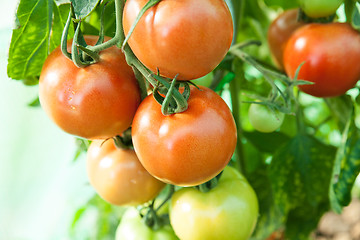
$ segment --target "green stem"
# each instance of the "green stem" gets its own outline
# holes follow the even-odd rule
[[[238,140],[237,140],[235,152],[236,152],[236,159],[235,166],[240,172],[245,173],[246,169],[245,159],[244,155],[244,151],[241,139],[242,139],[242,135],[241,114],[241,108],[240,104],[241,100],[240,95],[240,89],[241,89],[238,82],[238,79],[234,79],[234,80],[230,82],[230,90],[231,96],[232,110],[234,118],[237,128],[237,136]],[[241,77],[245,77],[243,75],[243,73]]]
[[[167,202],[170,200],[172,196],[175,192],[175,186],[170,184],[168,184],[169,188],[168,194],[167,195],[163,202],[157,207],[155,211],[158,212],[166,203]]]
[[[356,5],[356,1],[354,0],[345,0],[344,3],[345,8],[346,22],[350,24],[352,24],[353,18],[354,8],[355,10]]]
[[[162,0],[149,0],[146,4],[141,10],[137,16],[128,33],[122,45],[122,48],[123,50],[128,41],[136,26],[139,21],[146,11],[160,2]]]
[[[116,24],[116,29],[115,36],[111,39],[108,41],[98,45],[92,46],[88,46],[89,49],[95,52],[99,52],[110,47],[119,43],[123,41],[124,37],[123,29],[122,24],[122,15],[124,7],[124,0],[115,0],[115,4]]]

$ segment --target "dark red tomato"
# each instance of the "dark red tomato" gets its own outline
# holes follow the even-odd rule
[[[137,205],[142,204],[155,198],[164,187],[164,183],[156,179],[146,171],[139,161],[134,151],[130,149],[126,150],[117,148],[112,140],[104,142],[102,140],[92,141],[87,153],[87,171],[90,183],[95,189],[98,194],[105,200],[112,204],[119,205]]]
[[[81,137],[91,139],[103,139],[115,136],[120,134],[129,127],[131,123],[136,110],[140,102],[140,93],[136,79],[131,68],[127,64],[124,56],[120,49],[115,46],[100,52],[100,61],[84,68],[78,68],[68,59],[62,54],[59,48],[55,49],[48,57],[45,62],[40,76],[39,87],[39,94],[40,102],[44,110],[56,124],[66,132]],[[95,36],[86,36],[85,38],[88,44],[95,44],[97,39]]]
[[[345,23],[340,23],[318,24],[313,23],[300,28],[292,36],[289,40],[285,48],[284,55],[284,64],[286,72],[292,79],[297,69],[301,63],[305,62],[300,71],[298,78],[315,83],[311,85],[303,85],[299,87],[302,91],[317,97],[332,97],[341,95],[354,86],[360,77],[360,34],[349,25]]]
[[[304,22],[298,21],[298,9],[290,9],[292,10],[287,10],[282,13],[273,21],[269,27],[267,37],[270,50],[272,54],[274,60],[278,67],[282,69],[284,68],[283,63],[283,54],[285,46],[288,40],[294,31],[305,24]]]
[[[230,110],[222,98],[213,91],[202,86],[200,91],[191,85],[191,93],[188,103],[188,108],[186,111],[168,116],[164,116],[161,112],[161,107],[156,101],[152,95],[145,98],[139,107],[134,118],[132,129],[133,142],[135,150],[141,162],[148,172],[162,181],[176,185],[185,186],[192,186],[200,184],[209,180],[217,175],[227,164],[230,160],[235,148],[237,137],[236,126],[232,114]]]
[[[178,80],[190,80],[202,77],[212,71],[222,60],[225,56],[231,44],[233,35],[233,26],[231,14],[224,0],[163,0],[155,6],[149,9],[142,17],[138,23],[128,42],[134,53],[142,63],[155,73],[159,70],[161,75],[172,78],[179,73]],[[125,34],[128,34],[129,30],[143,6],[149,1],[147,0],[127,0],[124,8],[123,25]]]

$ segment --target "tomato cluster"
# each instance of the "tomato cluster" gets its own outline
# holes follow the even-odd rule
[[[175,89],[181,94],[188,89],[187,110],[169,115],[164,115],[160,104],[153,93],[141,100],[141,91],[133,70],[127,63],[124,53],[115,45],[99,52],[99,61],[80,69],[57,48],[47,58],[41,73],[39,94],[41,106],[54,122],[66,132],[92,141],[87,151],[87,171],[90,184],[103,199],[114,205],[133,206],[149,203],[169,184],[184,187],[173,195],[170,210],[170,218],[174,231],[168,223],[152,228],[153,223],[157,218],[152,216],[146,221],[152,223],[144,225],[137,210],[130,207],[123,217],[117,231],[117,239],[206,239],[208,235],[206,228],[210,225],[214,227],[209,236],[215,234],[217,239],[246,239],[251,235],[257,220],[258,208],[256,195],[244,177],[235,170],[227,166],[234,153],[237,141],[237,129],[232,113],[224,100],[214,91],[204,86],[187,86]],[[128,43],[138,60],[148,69],[160,75],[170,85],[178,80],[182,83],[199,78],[209,86],[213,70],[223,59],[229,50],[233,37],[233,26],[232,17],[224,0],[190,0],[176,1],[164,0],[146,11],[131,34]],[[123,28],[126,35],[147,0],[126,0],[123,17]],[[224,170],[217,185],[205,193],[190,187],[197,186],[218,178]],[[85,35],[84,39],[88,45],[95,45],[97,37]],[[123,135],[131,130],[131,141],[125,143]],[[69,40],[67,52],[75,51]],[[149,212],[155,212],[153,205],[149,205]],[[172,93],[166,92],[156,92],[162,96]],[[154,86],[153,92],[158,91],[158,86]],[[188,222],[192,223],[187,232]]]
[[[296,79],[309,81],[311,83],[298,86],[300,90],[313,96],[320,97],[333,97],[342,95],[354,86],[360,77],[360,67],[358,63],[360,59],[360,34],[347,23],[338,23],[334,22],[320,23],[302,22],[297,13],[299,10],[293,9],[286,11],[273,21],[269,28],[268,35],[268,41],[271,51],[279,65],[283,67],[288,76],[293,79],[298,68],[301,67]],[[314,18],[325,17],[333,14],[343,1],[339,0],[331,1],[311,1],[303,0],[299,2],[303,12],[309,17]]]

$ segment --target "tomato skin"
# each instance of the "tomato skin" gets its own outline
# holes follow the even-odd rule
[[[288,40],[294,31],[299,28],[305,24],[304,22],[298,21],[298,9],[291,9],[285,11],[278,16],[275,20],[273,20],[269,27],[267,37],[270,50],[274,60],[278,67],[282,69],[284,68],[283,63],[283,55],[284,49]]]
[[[160,180],[171,184],[183,186],[192,186],[200,184],[209,180],[217,175],[227,164],[230,160],[235,149],[237,137],[236,126],[230,110],[222,98],[213,91],[202,86],[200,91],[191,85],[191,90],[190,97],[188,101],[188,109],[184,112],[166,116],[162,115],[160,106],[151,95],[144,99],[135,115],[132,127],[133,144],[136,152],[141,162],[148,172]]]
[[[336,11],[344,1],[345,0],[298,0],[300,6],[307,16],[314,18],[326,17],[331,15],[335,13]]]
[[[120,134],[129,127],[136,110],[140,102],[140,91],[135,77],[131,68],[127,64],[124,56],[120,49],[114,46],[101,52],[100,53],[100,61],[84,68],[77,68],[73,63],[62,54],[60,48],[55,49],[48,57],[44,63],[40,77],[39,86],[39,96],[41,105],[44,110],[55,123],[67,133],[89,139],[105,139]],[[95,36],[86,36],[85,38],[88,44],[95,44],[97,39]]]
[[[284,63],[286,72],[289,77],[293,78],[298,67],[301,63],[305,62],[299,71],[298,79],[306,80],[315,83],[313,84],[304,85],[298,86],[302,91],[317,97],[333,97],[341,95],[354,86],[360,77],[360,44],[360,36],[358,32],[354,30],[351,26],[345,23],[338,23],[320,24],[312,23],[301,28],[296,31],[289,40],[285,48],[284,55]]]
[[[166,225],[157,230],[154,230],[148,227],[143,223],[141,218],[138,212],[135,208],[129,208],[124,214],[118,227],[116,232],[116,236],[115,240],[178,240],[173,230],[170,225]]]
[[[134,53],[141,62],[151,70],[156,73],[158,68],[161,75],[172,78],[179,73],[178,80],[190,80],[202,77],[210,72],[222,61],[229,49],[233,38],[233,25],[230,12],[224,0],[183,0],[179,1],[163,0],[144,14],[138,23],[128,42]],[[123,25],[125,34],[127,34],[139,12],[148,0],[127,0],[125,5],[123,19]]]
[[[204,239],[211,240],[245,240],[249,238],[255,227],[258,216],[258,203],[256,194],[245,178],[234,169],[230,167],[226,167],[217,186],[208,192],[204,193],[194,188],[185,188],[181,189],[174,194],[171,201],[170,212],[170,221],[177,236],[182,240],[200,240]]]
[[[260,104],[251,104],[249,110],[249,120],[252,126],[258,131],[266,133],[272,132],[279,128],[283,122],[285,114],[278,111],[276,111],[272,112],[268,107]]]
[[[165,186],[165,184],[151,176],[143,167],[139,161],[134,151],[130,149],[126,150],[117,148],[112,140],[104,142],[101,140],[96,140],[91,143],[87,153],[87,171],[90,183],[102,198],[112,204],[117,205],[138,205],[151,200],[156,197]]]

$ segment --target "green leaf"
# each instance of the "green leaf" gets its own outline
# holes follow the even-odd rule
[[[50,41],[50,51],[51,51],[60,45],[62,33],[66,23],[69,14],[70,8],[70,4],[62,4],[58,6],[54,3],[53,11],[54,15],[52,27],[52,31]],[[74,29],[70,26],[68,35],[68,39],[72,38],[74,34]]]
[[[313,137],[305,135],[298,135],[287,144],[282,147],[273,157],[269,171],[270,180],[271,180],[275,204],[287,214],[291,214],[293,210],[306,212],[309,207],[320,215],[324,212],[318,210],[328,202],[328,191],[331,178],[331,174],[335,157],[336,148],[322,143]],[[307,224],[309,219],[305,217],[299,217],[296,213],[297,224]],[[317,225],[308,226],[306,234]],[[287,225],[294,224],[289,217]]]
[[[360,4],[358,3],[356,3],[356,7],[355,5],[352,17],[352,26],[359,31],[360,29],[360,12],[359,7],[360,9]]]
[[[95,8],[100,1],[101,0],[71,0],[72,5],[73,3],[74,11],[75,15],[77,19],[83,19],[87,17]]]
[[[37,97],[27,105],[30,107],[39,107],[40,105],[39,97]]]
[[[344,95],[339,97],[333,98],[328,98],[324,99],[330,110],[330,111],[340,130],[343,131],[346,125],[347,125],[352,113],[353,109],[353,103],[351,97],[347,95]]]
[[[76,147],[77,147],[75,155],[73,159],[73,162],[76,162],[79,158],[82,155],[80,154],[86,153],[87,150],[91,142],[92,141],[90,141],[86,139],[76,138]]]
[[[18,26],[13,32],[9,51],[9,55],[7,71],[9,77],[15,79],[19,80],[32,78],[39,75],[43,64],[49,52],[49,42],[52,19],[53,0],[21,0],[16,14]]]
[[[250,132],[244,131],[243,133],[244,135],[259,151],[269,153],[273,153],[281,147],[282,145],[290,140],[290,138],[286,135],[280,132],[265,133],[257,132],[258,131]]]
[[[257,195],[260,207],[259,212],[259,217],[256,228],[251,239],[254,240],[262,240],[267,238],[271,234],[282,226],[286,219],[285,211],[274,204],[273,193],[271,187],[271,182],[268,175],[268,165],[262,164],[257,170],[247,177],[251,185],[254,189]]]
[[[356,127],[355,122],[355,115],[353,114],[349,121],[349,123],[343,134],[343,140],[342,144],[339,148],[333,172],[333,184],[330,189],[330,198],[332,207],[335,212],[340,213],[343,207],[349,204],[351,200],[351,191],[357,176],[359,175],[360,169],[360,130]]]
[[[298,7],[298,5],[297,1],[280,0],[265,0],[265,3],[269,6],[280,6],[285,9],[294,8]]]

